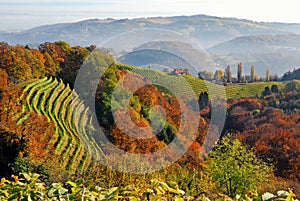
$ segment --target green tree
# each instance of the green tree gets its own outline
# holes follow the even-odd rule
[[[98,88],[96,94],[96,101],[95,106],[98,119],[101,125],[107,129],[111,129],[111,126],[112,128],[114,122],[111,109],[112,100],[112,96],[114,89],[118,83],[118,79],[116,75],[117,69],[115,64],[112,64],[109,68],[105,69],[102,77],[99,83]],[[95,67],[100,67],[102,66],[104,68],[106,64],[104,64],[99,57],[94,58],[95,58],[95,64],[94,64],[90,65]],[[125,91],[117,93],[120,97],[121,100],[124,95],[124,92],[126,96],[127,94],[128,93]],[[92,77],[91,82],[94,82],[94,80],[98,80],[96,79],[98,78],[92,75],[90,76]],[[92,86],[92,83],[86,83],[89,84]],[[87,95],[91,94],[91,92],[90,91]]]
[[[218,142],[215,147],[210,153],[205,163],[205,170],[210,174],[212,178],[218,185],[218,190],[221,192],[233,197],[237,194],[243,194],[250,190],[259,190],[260,183],[268,181],[272,171],[272,168],[267,165],[267,164],[256,157],[253,151],[249,150],[245,147],[244,147],[240,141],[236,139],[233,141],[229,135],[223,137],[223,139]]]
[[[296,91],[295,92],[299,90],[300,86],[300,82],[299,84],[297,81],[292,81],[288,83],[287,83],[285,87],[284,86],[284,91],[287,92],[292,92]]]
[[[213,73],[208,71],[201,71],[198,73],[198,77],[201,79],[207,80],[211,80],[213,76]]]
[[[199,109],[200,110],[201,110],[208,106],[209,104],[209,97],[207,92],[202,92],[204,93],[201,93],[198,99]]]
[[[267,96],[271,95],[271,91],[269,87],[268,86],[264,88],[266,89],[262,92],[262,96]]]
[[[278,93],[279,91],[278,85],[272,85],[271,88],[272,93]]]
[[[165,142],[166,144],[170,144],[174,138],[175,137],[176,129],[173,125],[169,124],[165,125],[161,132],[158,133],[157,136],[158,139]]]

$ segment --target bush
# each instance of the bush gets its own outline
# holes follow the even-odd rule
[[[254,152],[244,147],[240,141],[236,139],[231,141],[230,134],[218,142],[215,147],[210,153],[208,158],[205,163],[205,171],[207,171],[218,185],[218,190],[221,192],[233,197],[237,194],[243,194],[251,189],[255,190],[259,190],[259,183],[265,182],[269,180],[272,170],[266,163],[256,158]]]
[[[69,201],[80,201],[84,200],[95,201],[97,200],[108,201],[126,200],[131,201],[182,201],[187,200],[210,201],[205,195],[195,196],[188,196],[180,187],[176,182],[164,182],[157,179],[153,179],[145,181],[145,185],[142,185],[134,183],[127,186],[110,188],[108,187],[102,188],[98,186],[88,187],[83,179],[61,183],[54,183],[47,185],[39,179],[40,175],[39,174],[21,173],[19,177],[13,175],[12,180],[8,180],[3,177],[0,182],[0,200],[16,200],[29,201],[33,200],[42,201],[56,201],[60,200]],[[274,200],[291,201],[295,201],[295,195],[291,190],[285,191],[279,190],[276,195],[268,192],[258,195],[255,191],[250,191],[245,194],[235,196],[235,200],[240,201],[248,201],[252,200],[261,201]],[[232,200],[227,195],[220,195],[213,200],[223,201]]]

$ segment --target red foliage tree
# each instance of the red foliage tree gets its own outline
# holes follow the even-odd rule
[[[47,118],[41,115],[31,112],[29,118],[21,123],[17,123],[19,118],[27,115],[23,113],[23,106],[22,102],[24,99],[19,100],[23,92],[23,91],[15,85],[9,82],[7,73],[4,70],[0,69],[0,166],[4,173],[10,174],[11,172],[10,165],[14,163],[16,158],[19,157],[23,158],[26,157],[30,159],[35,165],[40,165],[53,155],[53,144],[49,143],[54,133],[54,122],[48,122]],[[7,176],[6,174],[1,176]]]

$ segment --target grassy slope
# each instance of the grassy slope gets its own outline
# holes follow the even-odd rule
[[[267,87],[271,88],[272,85],[277,85],[280,89],[284,88],[287,82],[262,82],[242,84],[240,85],[234,84],[224,87],[220,85],[211,83],[212,82],[206,82],[195,77],[191,76],[183,76],[190,85],[194,91],[195,94],[194,97],[198,97],[200,93],[208,90],[208,87],[216,92],[221,94],[225,89],[227,98],[232,98],[253,97],[260,96],[263,91]],[[117,64],[119,68],[123,68],[141,74],[145,77],[151,80],[163,80],[169,83],[163,83],[164,85],[169,86],[175,91],[179,91],[179,93],[183,95],[190,96],[188,93],[188,89],[185,84],[180,77],[176,76],[170,76],[160,71],[150,69],[131,66],[121,64]]]

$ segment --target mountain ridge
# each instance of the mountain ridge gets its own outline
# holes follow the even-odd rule
[[[46,42],[65,41],[74,46],[85,46],[87,47],[93,44],[100,46],[112,45],[106,48],[112,48],[118,52],[129,52],[146,43],[164,38],[165,39],[166,30],[170,30],[175,35],[182,35],[189,39],[195,39],[201,48],[208,51],[211,55],[211,57],[219,67],[225,69],[228,64],[235,65],[240,62],[244,62],[245,66],[255,65],[259,75],[264,75],[265,68],[270,67],[272,73],[279,75],[300,65],[300,51],[297,49],[300,48],[300,23],[264,22],[257,22],[252,20],[204,15],[183,16],[159,17],[146,17],[130,19],[126,18],[120,19],[115,19],[111,18],[101,19],[94,18],[76,22],[38,26],[21,32],[13,33],[0,33],[0,41],[5,41],[11,44],[29,45],[29,47],[36,47],[40,44]],[[149,31],[138,33],[143,35],[136,40],[128,37],[136,37],[130,33],[139,30],[146,30],[149,29]],[[103,43],[112,37],[124,34],[128,33],[109,44]],[[245,72],[249,74],[249,70],[247,66]],[[183,47],[178,53],[185,51]],[[128,44],[133,41],[135,44]],[[150,30],[155,28],[155,32]]]
[[[46,41],[53,42],[59,40],[63,40],[73,45],[87,46],[93,43],[99,44],[109,38],[116,35],[129,31],[146,28],[156,28],[167,29],[178,32],[187,36],[199,40],[202,44],[204,48],[212,47],[220,42],[224,42],[243,35],[269,34],[300,33],[300,24],[290,23],[279,23],[257,22],[245,19],[229,18],[205,15],[194,15],[190,16],[155,17],[149,17],[129,19],[128,18],[118,19],[109,18],[105,19],[89,19],[81,21],[69,23],[61,23],[49,25],[38,26],[21,32],[0,34],[0,39],[13,44],[20,44],[24,45],[29,44],[38,44]]]

